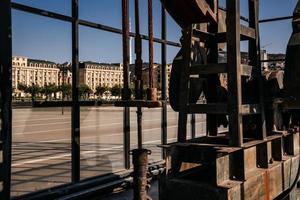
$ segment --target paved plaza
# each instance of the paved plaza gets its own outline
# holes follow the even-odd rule
[[[71,108],[64,108],[64,114],[62,114],[62,108],[56,108],[35,108],[13,109],[13,122],[12,191],[13,196],[21,195],[27,193],[71,182]],[[81,107],[80,141],[81,145],[81,178],[83,179],[112,172],[116,172],[124,169],[123,148],[123,109],[112,107]],[[161,150],[157,147],[161,142],[161,109],[143,109],[143,139],[145,147],[152,150],[152,154],[150,157],[150,162],[161,159]],[[178,118],[177,113],[173,112],[171,108],[168,108],[168,142],[175,141],[177,133],[177,122]],[[137,143],[136,118],[136,110],[132,109],[130,114],[131,128],[131,149],[135,148]],[[196,129],[197,135],[205,134],[205,119],[203,115],[198,115],[196,119]]]

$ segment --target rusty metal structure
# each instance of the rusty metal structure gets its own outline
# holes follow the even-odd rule
[[[218,30],[219,22],[223,20],[219,12],[217,0],[187,1],[172,1],[162,0],[164,7],[181,27],[183,31],[181,52],[177,55],[173,64],[176,70],[180,70],[180,73],[172,73],[173,78],[180,81],[175,91],[169,93],[179,95],[170,102],[179,111],[178,132],[178,142],[163,146],[166,153],[166,170],[160,184],[160,200],[195,199],[252,199],[296,199],[296,183],[299,176],[299,122],[292,124],[288,123],[283,129],[266,129],[266,122],[271,120],[265,116],[264,90],[269,80],[265,81],[261,71],[259,29],[259,0],[248,0],[249,13],[248,26],[240,24],[240,0],[226,0],[226,32]],[[187,140],[187,114],[207,114],[207,122],[208,136]],[[220,87],[218,73],[228,73],[228,88],[226,101],[220,102],[217,95]],[[287,58],[287,75],[293,74],[299,67],[296,52],[288,47]],[[300,78],[295,75],[286,77],[287,95],[291,96],[296,95],[297,82]],[[199,90],[204,92],[207,100],[207,104],[200,104],[196,101],[199,94],[195,89],[195,75],[197,80],[204,79],[205,83]],[[208,53],[202,63],[196,63],[193,54],[197,54],[194,47],[196,43],[205,48]],[[227,43],[227,63],[218,63],[218,43]],[[218,133],[218,120],[219,115],[227,115],[229,128],[227,133]],[[239,43],[245,39],[249,43],[247,64],[241,62],[241,48]],[[284,99],[280,102],[285,105],[287,110],[292,109],[290,102]],[[293,109],[300,109],[295,104],[299,98],[293,98]],[[298,21],[294,18],[294,35],[297,28]],[[298,41],[293,34],[289,46],[293,42]],[[298,18],[299,9],[295,9],[294,17]],[[271,102],[276,102],[275,95]],[[199,24],[202,29],[193,24]],[[278,121],[272,121],[273,125]]]

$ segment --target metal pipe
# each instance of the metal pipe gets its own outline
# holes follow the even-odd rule
[[[191,114],[191,138],[193,138],[193,140],[196,136],[196,119],[195,114]]]
[[[0,3],[0,67],[0,115],[1,119],[0,128],[0,140],[2,143],[0,146],[0,151],[2,159],[2,163],[0,165],[1,169],[0,177],[0,181],[3,181],[2,186],[2,191],[0,191],[0,199],[10,199],[11,181],[11,168],[12,128],[12,108],[11,104],[12,100],[12,44],[11,21],[11,7],[10,9],[11,1],[9,0],[2,0]]]
[[[161,44],[161,64],[162,62],[161,69],[161,81],[162,79],[161,86],[161,98],[164,103],[163,102],[162,113],[162,124],[161,122],[162,134],[161,143],[163,144],[167,144],[167,103],[166,99],[167,95],[167,79],[166,75],[167,75],[166,71],[167,65],[166,61],[167,51],[166,44],[162,43],[164,44]],[[162,40],[166,40],[166,34],[167,30],[166,21],[166,12],[163,6],[161,6],[161,36]],[[163,152],[163,156],[165,155]]]
[[[80,114],[79,95],[78,91],[79,83],[79,60],[78,49],[79,51],[78,36],[79,31],[78,28],[78,0],[72,0],[72,18],[74,19],[72,22],[72,98],[73,102],[72,107],[72,134],[71,139],[72,153],[72,181],[73,183],[81,181],[80,180]]]
[[[133,186],[134,200],[146,200],[148,199],[147,194],[147,184],[148,186],[147,180],[148,160],[148,158],[149,150],[145,149],[136,149],[132,151],[133,159],[134,172],[133,173]]]
[[[123,51],[123,82],[122,99],[125,100],[129,100],[131,95],[129,88],[129,14],[128,12],[129,4],[128,0],[122,0],[122,27]]]
[[[263,23],[270,22],[279,21],[291,19],[294,17],[292,16],[284,16],[286,17],[282,17],[272,18],[259,20],[259,23]]]
[[[142,149],[143,147],[143,143],[142,145],[143,141],[142,128],[142,109],[143,108],[139,107],[137,109],[137,129],[138,145],[138,149]]]
[[[142,74],[142,42],[140,33],[140,29],[139,10],[139,0],[135,0],[135,30],[136,34],[135,39],[135,52],[136,56],[135,67],[135,74],[136,78],[135,83],[135,91],[136,99],[138,100],[142,100],[143,98],[143,94],[142,89],[143,91]]]
[[[130,153],[129,155],[130,149],[130,109],[129,107],[125,107],[123,113],[123,127],[124,149],[124,163],[125,169],[129,169],[130,167]]]
[[[149,87],[150,89],[154,88],[153,71],[153,15],[152,4],[152,0],[148,0],[148,26],[149,48]]]

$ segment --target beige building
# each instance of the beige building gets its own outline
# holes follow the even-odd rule
[[[154,87],[158,89],[159,94],[157,95],[160,95],[162,80],[162,74],[161,67],[163,66],[156,64],[154,64],[153,69],[154,75],[153,73],[154,83]],[[147,63],[144,63],[143,65],[143,69],[142,74],[143,84],[148,87],[149,85],[149,68]],[[168,95],[169,83],[170,79],[172,64],[167,64],[166,69],[166,79],[167,97]]]
[[[12,59],[12,86],[14,89],[14,93],[16,94],[20,94],[22,93],[18,89],[19,84],[23,84],[28,86],[33,85],[43,86],[47,85],[52,84],[58,85],[58,79],[60,70],[59,69],[57,64],[53,62],[47,61],[30,59],[26,57],[16,56],[15,55]]]
[[[93,91],[95,91],[97,86],[103,86],[112,87],[115,85],[123,85],[123,65],[121,64],[109,64],[105,63],[87,62],[82,62],[84,63],[80,63],[79,76],[79,84],[85,84],[89,86]]]

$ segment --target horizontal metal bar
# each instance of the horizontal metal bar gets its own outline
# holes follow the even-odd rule
[[[286,16],[282,17],[272,18],[267,19],[263,19],[259,20],[259,23],[263,23],[270,22],[279,21],[291,19],[294,17],[292,16]],[[241,16],[240,19],[246,22],[249,22],[249,19],[243,16]],[[227,11],[226,8],[222,7],[219,7],[219,9],[225,11],[225,12]]]
[[[36,8],[32,7],[17,3],[11,3],[11,7],[14,9],[34,14],[51,18],[59,20],[67,21],[68,22],[72,22],[72,18],[73,17],[64,15],[49,11]]]
[[[270,59],[268,60],[261,60],[262,63],[269,62],[283,62],[286,60],[284,59]]]
[[[29,13],[38,15],[51,18],[53,19],[65,21],[70,22],[74,19],[70,16],[68,16],[45,10],[32,7],[17,3],[12,3],[11,6],[14,9]],[[118,34],[122,34],[122,29],[120,29],[105,25],[80,19],[79,21],[79,25],[88,27],[96,29],[114,33]],[[172,41],[164,40],[158,38],[154,38],[154,42],[166,44],[170,46],[181,47],[181,44]],[[149,40],[148,36],[144,35],[141,35],[141,38],[145,40]],[[135,33],[130,32],[130,37],[135,37]]]
[[[132,172],[132,170],[122,170],[122,171],[99,176],[83,180],[77,183],[70,183],[54,187],[51,188],[51,190],[47,189],[40,190],[30,193],[18,196],[12,198],[12,200],[28,200],[49,199],[56,199],[63,196],[85,189],[104,184],[129,177]]]
[[[272,18],[259,20],[259,23],[263,23],[270,22],[279,21],[291,19],[294,17],[292,16],[284,16],[286,17],[282,17]]]
[[[227,73],[227,64],[225,63],[216,64],[210,63],[211,64],[207,64],[203,65],[204,64],[198,65],[192,65],[189,70],[189,74],[191,75],[206,74],[204,75],[210,74]]]

